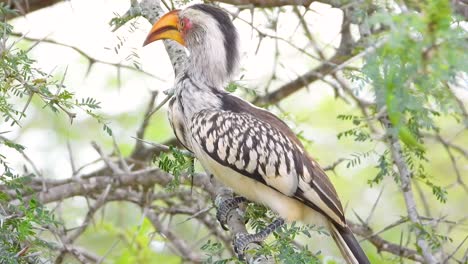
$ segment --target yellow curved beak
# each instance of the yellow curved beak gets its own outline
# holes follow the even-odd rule
[[[179,14],[178,16],[180,10],[173,10],[163,16],[154,24],[145,41],[144,42],[143,47],[150,43],[158,40],[165,39],[171,39],[185,46],[185,43],[182,35],[179,29]]]

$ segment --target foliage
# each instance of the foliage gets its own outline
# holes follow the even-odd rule
[[[362,86],[364,82],[372,87],[375,94],[377,107],[376,112],[384,110],[388,115],[391,126],[388,130],[391,136],[396,135],[406,146],[404,154],[406,161],[418,177],[425,180],[426,184],[433,188],[433,192],[441,202],[446,202],[446,191],[441,187],[434,184],[424,172],[425,153],[422,131],[440,131],[434,119],[442,115],[458,116],[457,120],[467,121],[463,116],[459,105],[450,87],[452,83],[456,83],[456,78],[468,70],[466,48],[467,32],[452,14],[449,1],[435,0],[420,3],[419,7],[423,12],[408,12],[397,14],[390,14],[386,12],[377,13],[370,18],[371,25],[390,29],[380,34],[371,37],[376,42],[383,40],[384,44],[378,47],[376,51],[367,55],[362,71],[358,73],[348,73],[350,78]],[[347,115],[338,115],[338,119],[352,121],[354,128],[338,133],[338,138],[351,137],[356,141],[373,141],[370,135],[367,123],[363,116]],[[368,183],[378,183],[387,175],[391,175],[397,179],[391,167],[390,154],[386,149],[383,154],[374,153],[379,156],[378,168],[380,172]],[[360,155],[354,156],[354,161],[347,165],[355,166],[360,163]],[[377,119],[386,118],[380,113],[375,113]]]
[[[320,263],[318,257],[321,251],[312,253],[308,246],[304,246],[300,248],[294,244],[295,239],[300,236],[304,236],[309,239],[311,238],[311,231],[313,231],[320,235],[328,235],[328,234],[323,227],[307,226],[299,226],[294,222],[290,225],[285,226],[275,233],[275,239],[270,243],[263,247],[264,251],[260,253],[276,256],[278,262],[290,264],[297,263],[309,264],[316,263]]]
[[[33,257],[34,253],[40,250],[49,248],[48,244],[37,237],[38,227],[43,226],[57,226],[57,222],[54,219],[54,215],[49,212],[35,197],[24,197],[22,193],[29,191],[28,183],[34,175],[30,173],[23,175],[15,174],[6,161],[6,157],[0,154],[0,165],[3,165],[3,171],[0,177],[0,182],[4,183],[5,189],[0,189],[0,263],[28,263],[38,261],[37,257]],[[23,151],[24,147],[6,139],[0,139],[0,144],[4,145],[19,152]],[[8,191],[13,191],[16,195],[16,200],[10,202],[10,196]]]
[[[468,125],[467,121],[451,87],[457,84],[457,79],[468,71],[466,47],[467,31],[452,13],[449,1],[436,0],[417,2],[421,12],[406,12],[391,14],[387,12],[378,12],[368,19],[371,26],[389,29],[379,34],[372,35],[368,41],[382,44],[373,52],[366,55],[362,71],[358,73],[349,73],[348,77],[360,87],[367,86],[372,87],[377,105],[373,110],[375,119],[381,122],[386,129],[386,138],[396,137],[404,143],[403,156],[413,178],[429,187],[436,199],[445,204],[450,197],[445,187],[438,185],[434,176],[427,174],[425,168],[429,161],[426,157],[426,148],[424,144],[424,133],[433,132],[440,133],[436,119],[442,116],[455,116],[457,121]],[[359,165],[362,157],[374,156],[378,158],[376,176],[368,181],[371,186],[380,183],[387,176],[391,176],[396,183],[400,183],[400,175],[393,169],[394,163],[389,149],[373,151],[353,155],[346,167]],[[337,116],[342,120],[352,121],[353,127],[338,134],[338,138],[349,137],[358,142],[373,141],[370,135],[368,123],[373,121],[359,116],[346,114]],[[433,251],[439,249],[443,241],[450,241],[449,237],[439,234],[432,226],[418,225],[409,227],[412,231],[418,228],[420,236],[427,240]]]
[[[225,264],[233,262],[241,262],[234,258],[220,259],[216,259],[217,257],[215,256],[218,256],[222,254],[225,249],[223,245],[222,244],[218,242],[214,242],[208,239],[204,245],[202,245],[201,250],[205,253],[206,257],[203,262],[205,264]]]
[[[420,13],[409,13],[390,15],[380,13],[371,18],[371,23],[379,23],[391,29],[385,36],[387,42],[375,52],[367,57],[363,72],[374,88],[378,108],[386,107],[390,120],[401,140],[409,147],[416,147],[421,150],[420,130],[438,130],[433,119],[441,114],[454,113],[460,113],[460,109],[454,100],[454,96],[449,87],[450,82],[454,82],[458,75],[468,70],[466,48],[467,32],[456,21],[452,20],[452,16],[449,2],[441,0],[434,0],[422,5],[424,12]]]
[[[153,157],[153,162],[157,164],[159,168],[173,175],[173,180],[165,187],[169,190],[173,190],[180,185],[180,178],[185,172],[189,176],[193,176],[194,170],[194,157],[185,153],[177,148],[171,146],[168,153],[163,153],[158,157]]]
[[[0,113],[4,122],[9,122],[11,127],[21,127],[21,119],[26,118],[28,107],[35,96],[43,103],[43,107],[51,110],[55,113],[65,113],[72,121],[76,116],[74,109],[80,109],[102,124],[104,129],[108,134],[112,133],[104,118],[94,111],[100,109],[100,103],[92,98],[78,99],[63,83],[64,76],[60,82],[55,80],[53,76],[42,71],[34,66],[35,61],[28,54],[34,46],[27,50],[17,48],[19,42],[10,39],[13,27],[5,22],[0,22],[0,81]],[[0,153],[0,182],[3,187],[0,191],[0,263],[29,263],[41,260],[35,252],[45,248],[50,248],[50,245],[39,238],[39,227],[47,226],[51,228],[57,227],[58,223],[54,218],[53,214],[33,196],[23,195],[32,192],[28,184],[36,174],[30,172],[18,173],[9,164],[6,156]],[[23,155],[26,147],[4,137],[8,133],[0,131],[0,145],[16,151]],[[4,3],[0,3],[0,17],[16,13],[6,7]],[[15,193],[15,201],[10,200],[10,193]]]
[[[300,225],[295,222],[294,223],[285,225],[275,231],[274,234],[275,239],[263,244],[261,249],[255,253],[261,255],[274,256],[279,263],[320,263],[318,260],[319,252],[312,254],[307,246],[299,247],[292,242],[300,236],[311,239],[311,232],[315,232],[320,235],[329,235],[322,227],[318,227],[307,225]],[[273,213],[265,207],[257,204],[249,204],[246,210],[245,216],[253,230],[257,232],[263,229],[274,221],[278,216]]]
[[[343,145],[350,141],[360,149],[349,151],[350,155],[334,164],[333,169],[338,166],[347,172],[354,168],[371,164],[367,182],[372,187],[394,181],[396,186],[400,186],[402,180],[396,167],[389,139],[397,139],[403,146],[400,155],[410,171],[412,183],[416,186],[422,185],[436,203],[431,205],[452,209],[451,204],[455,200],[449,185],[427,168],[435,161],[430,159],[426,135],[438,135],[442,128],[439,120],[452,118],[466,127],[468,120],[452,89],[460,79],[466,78],[468,56],[466,52],[466,23],[452,13],[449,1],[433,0],[429,1],[411,1],[410,10],[401,9],[395,12],[388,7],[368,9],[376,1],[352,2],[337,7],[351,13],[351,24],[370,27],[371,36],[353,43],[366,45],[353,50],[362,60],[353,65],[329,65],[342,68],[328,72],[317,71],[323,84],[335,85],[335,96],[357,102],[361,112],[353,111],[338,115],[337,126],[344,129],[336,135]],[[185,257],[176,244],[184,244],[202,256],[205,263],[240,263],[224,246],[229,238],[227,234],[218,232],[212,208],[210,193],[203,189],[186,184],[195,173],[194,157],[186,151],[173,147],[163,150],[161,155],[151,157],[143,146],[140,150],[135,147],[134,152],[114,163],[115,153],[107,157],[100,153],[106,164],[104,169],[97,171],[101,180],[110,179],[109,201],[125,201],[141,211],[143,221],[140,227],[111,224],[108,219],[122,219],[132,214],[122,209],[116,217],[108,207],[102,210],[103,219],[99,222],[92,221],[94,229],[85,231],[84,237],[103,232],[117,239],[109,250],[120,243],[112,253],[104,252],[104,246],[96,252],[117,263],[180,263]],[[0,50],[0,110],[3,120],[16,129],[21,129],[36,103],[40,103],[44,110],[67,116],[73,121],[76,111],[82,111],[102,125],[105,132],[112,136],[112,131],[99,113],[101,105],[95,98],[77,98],[71,89],[63,84],[67,71],[59,78],[36,67],[30,52],[35,46],[25,50],[9,37],[13,27],[5,22],[0,22],[1,37]],[[34,256],[49,258],[47,250],[59,251],[58,247],[42,240],[44,230],[50,228],[73,230],[58,222],[33,193],[39,192],[36,180],[40,173],[35,168],[31,172],[25,156],[25,172],[14,171],[3,151],[0,155],[0,164],[3,170],[0,176],[0,263],[28,263],[41,261]],[[273,86],[306,86],[310,83],[306,77],[301,84],[285,81],[296,79],[296,69],[281,59],[291,53],[282,47],[285,43],[312,61],[310,71],[314,71],[316,57],[321,64],[328,55],[330,44],[318,50],[322,43],[302,34],[300,26],[285,30],[294,35],[288,38],[281,27],[284,13],[294,11],[304,18],[309,18],[312,9],[301,7],[259,8],[253,6],[247,10],[241,7],[235,21],[252,26],[252,35],[258,32],[258,51],[268,39],[276,41],[275,62],[271,80],[267,82],[265,91],[253,90],[242,77],[226,85],[226,91],[240,93],[250,99],[258,99]],[[327,257],[321,252],[311,252],[309,246],[297,244],[297,239],[312,242],[311,235],[327,236],[321,228],[293,223],[275,231],[255,254],[272,255],[278,263],[324,263]],[[413,244],[415,235],[426,241],[433,252],[444,250],[442,255],[448,253],[452,236],[440,230],[434,222],[443,221],[427,214],[419,223],[412,222],[405,213],[400,219],[404,226],[373,230],[375,237],[421,253],[423,249]],[[268,226],[277,216],[266,207],[250,203],[244,215],[249,232],[256,232]],[[154,178],[152,165],[174,176],[168,184],[154,188],[133,183],[114,183],[114,178]],[[109,24],[115,30],[128,24],[128,34],[141,30],[136,17],[140,16],[138,1],[131,1],[132,6],[124,16],[116,14]],[[149,207],[160,215],[165,224],[169,223],[173,236],[162,236],[145,216]],[[8,133],[0,130],[0,150],[11,149],[24,156],[27,147],[7,138]],[[130,47],[130,53],[124,60],[138,71],[143,71],[139,49]],[[310,141],[306,130],[299,126],[297,136],[309,149],[317,148],[319,141]],[[347,197],[343,199],[342,193],[350,192],[363,179],[353,178],[351,187],[335,185],[346,209]],[[289,125],[293,119],[286,104],[276,105],[280,118]],[[120,56],[128,39],[121,30],[113,50]],[[92,192],[82,187],[88,210],[102,189]],[[357,99],[361,91],[369,88],[374,98],[361,105]],[[166,9],[176,8],[191,1],[175,0]],[[349,178],[329,176],[334,183],[349,183]],[[171,224],[185,214],[191,215],[181,223]],[[138,133],[143,135],[148,124],[146,118]],[[390,255],[398,262],[402,262],[399,251]],[[370,217],[360,226],[371,229]],[[80,176],[62,181],[67,183],[82,180]],[[79,215],[73,207],[66,210],[67,214]],[[251,12],[251,19],[246,21],[242,12]],[[0,4],[2,14],[13,12]],[[344,81],[352,81],[353,87],[345,89]],[[339,151],[325,150],[337,159]],[[402,241],[405,227],[409,235],[407,241]],[[122,130],[131,131],[129,124],[122,124]],[[348,80],[341,81],[337,78],[342,72]],[[324,119],[322,110],[313,120]],[[386,221],[380,217],[376,226],[380,227]],[[190,241],[195,229],[197,233],[197,241]],[[400,198],[401,193],[392,192],[391,197]],[[378,256],[379,263],[389,255]],[[158,125],[151,132],[165,129]],[[119,68],[119,79],[121,64],[108,63]],[[353,221],[349,207],[346,214]],[[375,251],[364,248],[370,255]],[[93,63],[98,60],[87,58]],[[309,42],[301,43],[307,37]],[[283,97],[290,95],[288,90]],[[322,152],[317,157],[322,159]]]
[[[286,264],[301,263],[306,264],[319,263],[320,252],[312,253],[307,246],[300,247],[293,242],[298,238],[310,239],[312,231],[319,235],[329,235],[323,227],[319,227],[307,225],[303,225],[293,222],[294,223],[283,225],[274,232],[274,238],[263,243],[260,249],[255,252],[248,252],[258,256],[273,256],[277,263],[288,263]],[[265,207],[254,203],[249,203],[245,212],[245,218],[254,232],[258,232],[262,230],[274,221],[278,216]],[[205,253],[207,257],[204,262],[212,264],[235,263],[241,263],[236,258],[219,259],[220,254],[225,250],[221,243],[215,242],[208,240],[201,248]]]
[[[154,236],[154,230],[150,221],[145,218],[140,226],[125,228],[123,229],[110,223],[105,222],[95,228],[100,228],[108,234],[115,237],[118,237],[123,245],[124,245],[122,250],[118,251],[116,256],[112,258],[114,262],[113,263],[121,264],[130,263],[146,263],[151,264],[164,263],[173,264],[180,263],[180,258],[174,256],[168,255],[164,252],[159,252],[162,250],[153,250],[151,246],[152,243],[160,244],[164,245],[164,238]]]

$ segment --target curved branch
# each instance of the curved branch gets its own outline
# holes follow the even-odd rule
[[[273,92],[270,93],[263,96],[258,97],[253,100],[253,104],[262,105],[275,104],[294,93],[298,91],[302,88],[314,82],[323,78],[334,71],[335,64],[339,64],[345,62],[349,57],[340,55],[336,55],[329,59],[328,61],[324,62],[316,68],[298,77],[290,82],[283,85]]]
[[[348,224],[354,234],[356,234],[364,238],[376,247],[377,251],[380,252],[382,251],[390,253],[394,255],[403,257],[411,260],[420,262],[424,262],[424,258],[415,250],[393,243],[383,239],[379,236],[374,234],[372,230],[368,227],[361,225],[348,221]]]
[[[292,5],[296,6],[294,5],[304,6],[308,7],[314,0],[217,0],[217,2],[220,2],[238,6],[252,6],[265,8],[278,7]]]
[[[7,5],[10,9],[17,10],[19,14],[17,15],[25,15],[28,13],[44,8],[51,6],[59,2],[64,1],[62,0],[9,0],[0,0],[0,3],[7,4]],[[10,15],[9,15],[5,18],[9,19],[13,18],[16,16]],[[0,16],[0,19],[3,20],[3,17]]]
[[[144,195],[142,190],[150,188],[154,186],[165,186],[173,179],[172,175],[157,168],[121,173],[117,173],[107,167],[79,178],[60,180],[41,178],[34,178],[32,183],[35,194],[31,194],[27,197],[37,196],[40,202],[46,204],[60,201],[77,196],[90,197],[99,200],[106,196],[106,202],[120,200],[124,200],[141,205]],[[401,257],[417,261],[420,261],[422,257],[415,250],[398,245],[383,239],[377,235],[374,235],[372,230],[368,227],[352,223],[348,223],[354,233],[367,239],[376,247],[378,251],[385,251]],[[193,187],[197,189],[196,193],[200,195],[197,200],[210,200],[215,201],[217,197],[226,197],[232,194],[231,192],[218,183],[213,181],[208,174],[201,173],[196,173],[193,177]],[[246,233],[246,228],[242,215],[237,210],[233,210],[227,223],[232,237],[239,233]],[[177,237],[178,241],[174,245],[184,258],[193,262],[199,262],[201,257],[197,254],[189,254],[188,247],[184,241]],[[173,243],[166,232],[167,228],[163,230],[160,229],[160,220],[154,217],[155,211],[145,215],[151,220],[159,232],[163,233]],[[171,193],[152,194],[151,199],[154,201],[173,197],[177,194]],[[179,211],[178,213],[185,214],[192,214],[198,210],[194,209],[185,212]],[[104,194],[111,184],[113,189],[110,193],[103,195]],[[258,263],[268,263],[269,259],[265,257]],[[331,169],[339,163],[335,163],[326,168]],[[109,174],[99,174],[103,172],[109,172]],[[247,256],[248,258],[253,259],[253,256]],[[220,238],[226,243],[225,238]],[[47,186],[45,189],[40,186]],[[100,205],[100,201],[95,203]],[[182,198],[186,196],[181,195]]]
[[[73,50],[83,57],[88,60],[89,64],[88,71],[89,72],[94,63],[97,63],[115,67],[119,69],[121,68],[141,73],[154,78],[161,81],[166,81],[161,78],[153,74],[131,66],[125,64],[117,63],[106,61],[93,57],[89,54],[83,50],[75,46],[70,45],[46,38],[41,38],[43,39],[37,38],[29,37],[17,32],[14,32],[9,35],[14,36],[27,41],[36,42],[34,45],[41,43],[46,43],[64,47],[68,48]]]
[[[191,249],[187,242],[179,237],[171,230],[164,225],[159,217],[154,210],[148,210],[146,214],[147,217],[158,232],[162,234],[180,253],[187,260],[193,263],[202,263],[202,257],[197,253]]]
[[[402,191],[406,206],[409,219],[414,224],[421,224],[419,215],[417,210],[416,203],[413,193],[412,189],[411,182],[412,173],[405,160],[403,153],[402,147],[398,139],[393,135],[389,134],[389,139],[388,146],[390,150],[392,158],[398,170],[400,181],[401,192]],[[426,264],[435,264],[436,260],[431,251],[430,247],[425,239],[421,235],[421,230],[417,227],[415,231],[416,235],[416,243],[420,248]],[[383,118],[383,123],[388,131],[393,128],[388,118]]]

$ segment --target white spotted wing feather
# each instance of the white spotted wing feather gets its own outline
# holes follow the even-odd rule
[[[309,206],[327,216],[340,225],[345,225],[341,205],[331,184],[325,174],[306,153],[291,131],[286,131],[288,135],[278,127],[257,118],[248,113],[241,113],[226,111],[203,110],[193,116],[190,127],[192,138],[192,146],[195,154],[205,168],[240,195],[259,203],[265,204],[285,217],[294,220],[302,220],[302,215],[288,215],[288,211],[293,211],[294,207]],[[297,208],[301,213],[301,208]]]

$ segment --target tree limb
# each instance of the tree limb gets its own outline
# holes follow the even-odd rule
[[[364,238],[374,245],[378,252],[388,252],[394,255],[420,262],[424,262],[424,259],[417,251],[385,240],[379,236],[374,234],[372,230],[368,227],[354,223],[348,220],[347,222],[353,233],[360,236]]]
[[[262,96],[256,97],[252,102],[257,105],[262,105],[275,104],[304,87],[315,81],[319,80],[333,71],[335,64],[339,64],[346,61],[350,57],[339,55],[337,54],[331,58],[314,69],[309,71],[293,80],[283,85],[276,90],[268,94]]]
[[[28,13],[47,7],[51,6],[59,2],[60,2],[64,0],[0,0],[0,3],[7,4],[7,6],[11,9],[19,11],[19,15],[25,15]],[[5,18],[10,19],[16,16],[9,15]],[[0,20],[3,20],[4,18],[0,16]]]
[[[391,134],[389,130],[393,127],[388,118],[383,118],[383,122],[388,131],[389,139],[388,147],[389,147],[393,160],[398,170],[400,178],[401,185],[400,185],[404,198],[407,210],[408,216],[410,220],[413,224],[421,225],[419,215],[417,211],[416,204],[413,193],[411,185],[411,172],[403,156],[403,150],[398,138]],[[426,264],[434,264],[437,262],[435,258],[432,254],[430,248],[427,243],[425,239],[421,237],[421,230],[417,227],[415,228],[416,238],[416,243],[420,248]]]
[[[188,260],[193,263],[201,263],[202,259],[201,255],[193,250],[184,239],[182,239],[174,233],[174,232],[164,225],[160,218],[155,211],[150,209],[146,213],[146,215],[155,228],[157,232],[161,233],[168,241],[171,244],[178,250],[180,254]]]
[[[308,7],[314,0],[217,0],[217,2],[220,2],[238,6],[252,6],[265,8],[278,7],[290,5],[297,5],[304,6]]]

